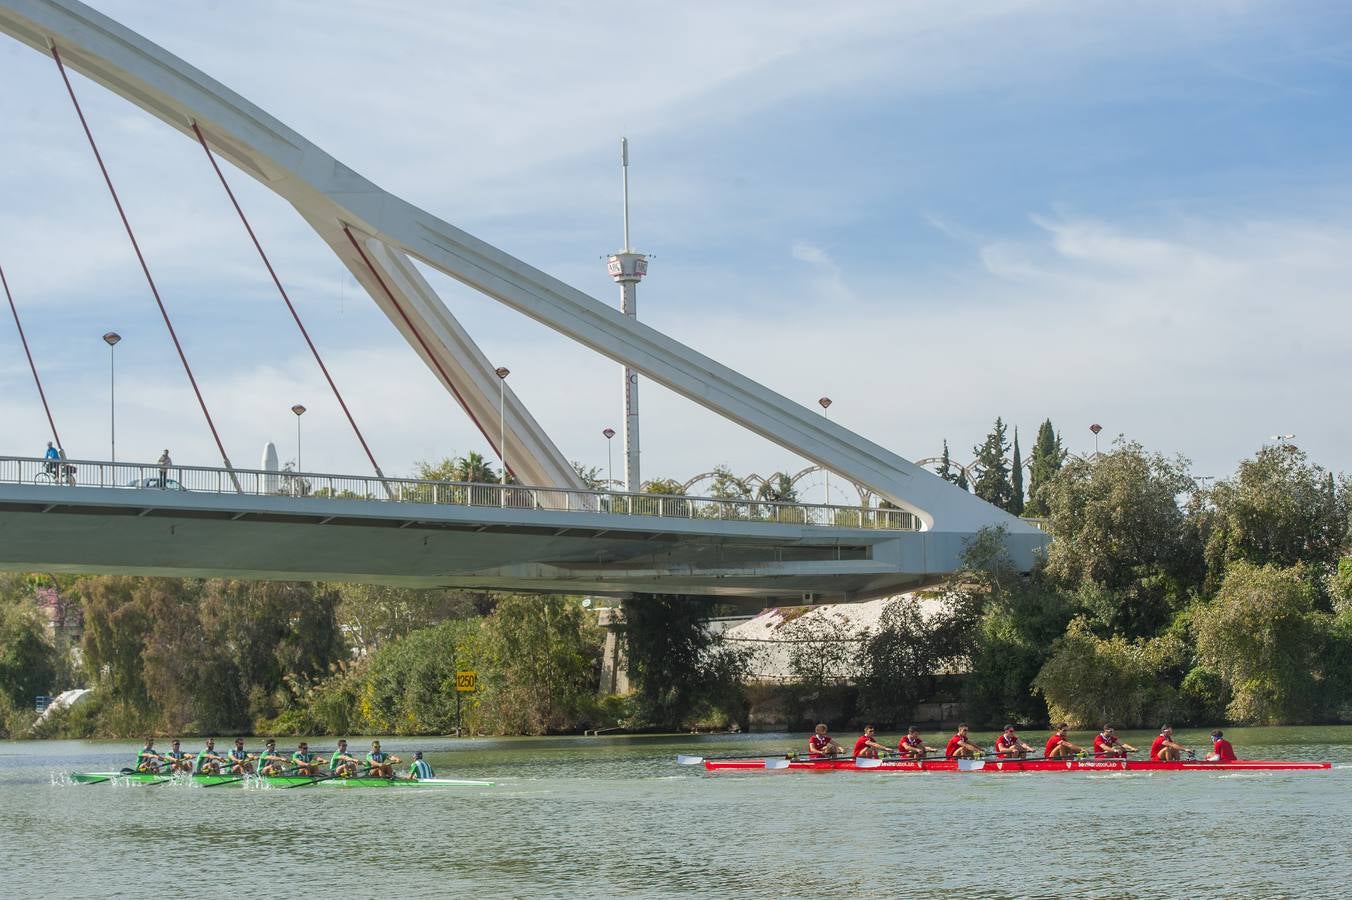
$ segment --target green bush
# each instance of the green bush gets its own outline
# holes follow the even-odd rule
[[[1050,657],[1034,679],[1032,687],[1046,699],[1047,712],[1052,722],[1068,722],[1072,727],[1087,728],[1113,723],[1119,727],[1137,727],[1170,719],[1176,708],[1176,693],[1166,680],[1170,670],[1177,668],[1186,654],[1186,647],[1175,636],[1130,641],[1119,635],[1104,639],[1094,635],[1086,618],[1078,617],[1070,623],[1064,636],[1053,644]]]

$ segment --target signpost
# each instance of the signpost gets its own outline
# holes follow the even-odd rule
[[[457,703],[456,716],[457,727],[456,736],[463,736],[461,713],[461,694],[477,692],[477,671],[457,671],[455,675],[456,699]]]

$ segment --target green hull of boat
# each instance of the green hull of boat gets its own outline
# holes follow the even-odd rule
[[[100,773],[73,773],[70,777],[73,782],[87,784],[114,782],[156,784],[169,782],[190,783],[205,787],[220,784],[231,784],[239,786],[266,786],[284,788],[299,787],[334,788],[406,788],[489,787],[495,783],[488,781],[437,778],[418,780],[402,778],[340,777],[315,779],[303,776],[248,776],[199,774],[170,776],[151,773],[137,773],[104,772]]]

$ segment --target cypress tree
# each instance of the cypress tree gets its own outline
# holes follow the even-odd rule
[[[943,449],[939,468],[937,474],[944,480],[955,484],[959,484],[959,476],[954,473],[949,450],[946,439],[943,442]]]
[[[1054,430],[1051,422],[1048,418],[1040,426],[1032,453],[1027,502],[1025,506],[1025,513],[1030,516],[1047,517],[1050,513],[1045,494],[1046,487],[1062,466],[1066,455],[1059,437]]]
[[[1011,498],[1008,511],[1016,515],[1022,515],[1025,505],[1022,463],[1017,426],[1014,433],[1010,476]]]
[[[992,431],[981,445],[972,448],[976,457],[975,464],[980,472],[975,483],[973,491],[976,495],[1002,509],[1010,510],[1013,499],[1013,491],[1010,483],[1008,462],[1005,455],[1009,448],[1006,438],[1007,429],[1001,418],[997,417]]]

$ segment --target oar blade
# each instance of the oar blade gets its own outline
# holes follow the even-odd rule
[[[962,759],[957,759],[957,771],[979,771],[985,768],[986,760]]]
[[[677,765],[698,765],[704,763],[704,757],[699,756],[677,755],[676,759]]]
[[[870,758],[856,757],[854,760],[855,767],[861,769],[871,769],[878,768],[882,765],[883,760],[879,758]]]
[[[789,759],[779,758],[777,759],[765,759],[763,764],[765,769],[787,769],[791,766]]]

